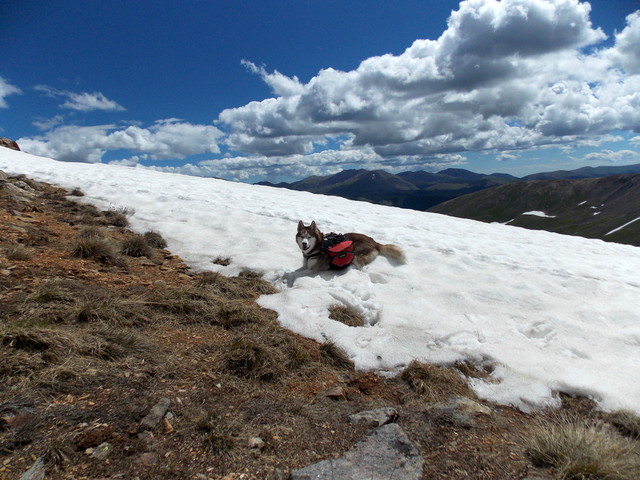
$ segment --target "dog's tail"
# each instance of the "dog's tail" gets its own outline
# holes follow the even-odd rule
[[[406,256],[403,250],[399,247],[395,245],[391,244],[380,244],[378,248],[381,255],[383,255],[397,264],[400,265],[406,264],[407,262]]]

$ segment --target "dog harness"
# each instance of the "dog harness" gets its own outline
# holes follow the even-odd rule
[[[320,250],[328,255],[330,259],[330,265],[331,269],[343,269],[349,266],[354,261],[353,246],[353,242],[347,239],[345,235],[333,233],[332,232],[324,236],[324,238]]]

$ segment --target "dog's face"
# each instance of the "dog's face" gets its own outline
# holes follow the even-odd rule
[[[303,254],[313,251],[317,245],[321,242],[321,235],[316,226],[315,221],[312,222],[310,226],[305,226],[301,220],[298,225],[298,228],[296,236],[296,241]]]

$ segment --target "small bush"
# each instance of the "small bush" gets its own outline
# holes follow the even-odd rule
[[[104,212],[104,216],[108,224],[113,226],[120,227],[126,227],[130,224],[125,214],[118,211],[113,210],[109,210]]]
[[[92,259],[106,265],[120,265],[121,262],[117,255],[115,248],[109,240],[102,238],[80,238],[72,250],[72,256],[80,258]]]
[[[85,195],[79,188],[74,188],[69,194],[70,196],[74,196],[81,197]]]
[[[329,318],[337,321],[352,327],[361,327],[365,325],[365,319],[360,312],[358,312],[353,308],[348,306],[337,304],[329,306]]]
[[[449,368],[412,361],[402,373],[401,377],[413,391],[428,401],[433,402],[441,401],[452,396],[472,396],[470,389],[461,374],[457,371]]]
[[[163,249],[167,247],[167,243],[160,233],[153,231],[148,231],[144,233],[144,238],[146,242],[150,247],[154,248]]]
[[[321,359],[326,363],[336,368],[350,370],[354,370],[354,363],[348,356],[345,351],[340,348],[332,341],[328,341],[321,344],[319,348]]]
[[[102,239],[106,238],[105,235],[104,230],[98,226],[94,225],[89,225],[91,226],[86,226],[82,227],[79,233],[79,238],[84,239]]]
[[[219,256],[212,260],[212,263],[223,266],[227,266],[230,265],[231,261],[229,257],[223,257]]]
[[[637,448],[633,441],[626,439],[608,425],[600,422],[587,423],[583,420],[564,416],[540,421],[525,439],[528,446],[528,452],[536,466],[557,468],[560,478],[568,480],[587,479],[630,480],[637,479],[640,471],[640,459]]]
[[[135,257],[145,257],[150,258],[153,253],[152,249],[148,244],[144,236],[140,235],[131,235],[123,241],[121,248],[121,253],[128,256]]]

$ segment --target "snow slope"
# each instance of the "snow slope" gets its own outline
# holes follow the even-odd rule
[[[605,410],[628,408],[640,414],[640,249],[634,247],[388,207],[301,192],[110,165],[60,162],[0,148],[0,170],[67,187],[79,187],[87,195],[82,198],[102,208],[125,207],[135,210],[129,221],[137,231],[156,230],[168,241],[170,250],[184,258],[195,269],[220,271],[233,275],[244,269],[257,270],[282,290],[278,294],[260,297],[259,304],[277,311],[283,326],[319,341],[331,339],[348,352],[358,368],[395,372],[413,359],[441,363],[467,360],[494,367],[491,380],[473,380],[473,387],[482,398],[526,409],[558,405],[557,391],[590,396]],[[298,220],[309,222],[314,219],[323,231],[367,233],[382,243],[396,243],[406,250],[409,264],[395,268],[382,257],[364,269],[300,278],[289,288],[281,276],[301,266],[301,256],[293,240]],[[328,306],[338,303],[351,306],[364,313],[370,325],[351,328],[328,318]],[[226,268],[211,263],[217,256],[230,257],[232,264]]]

